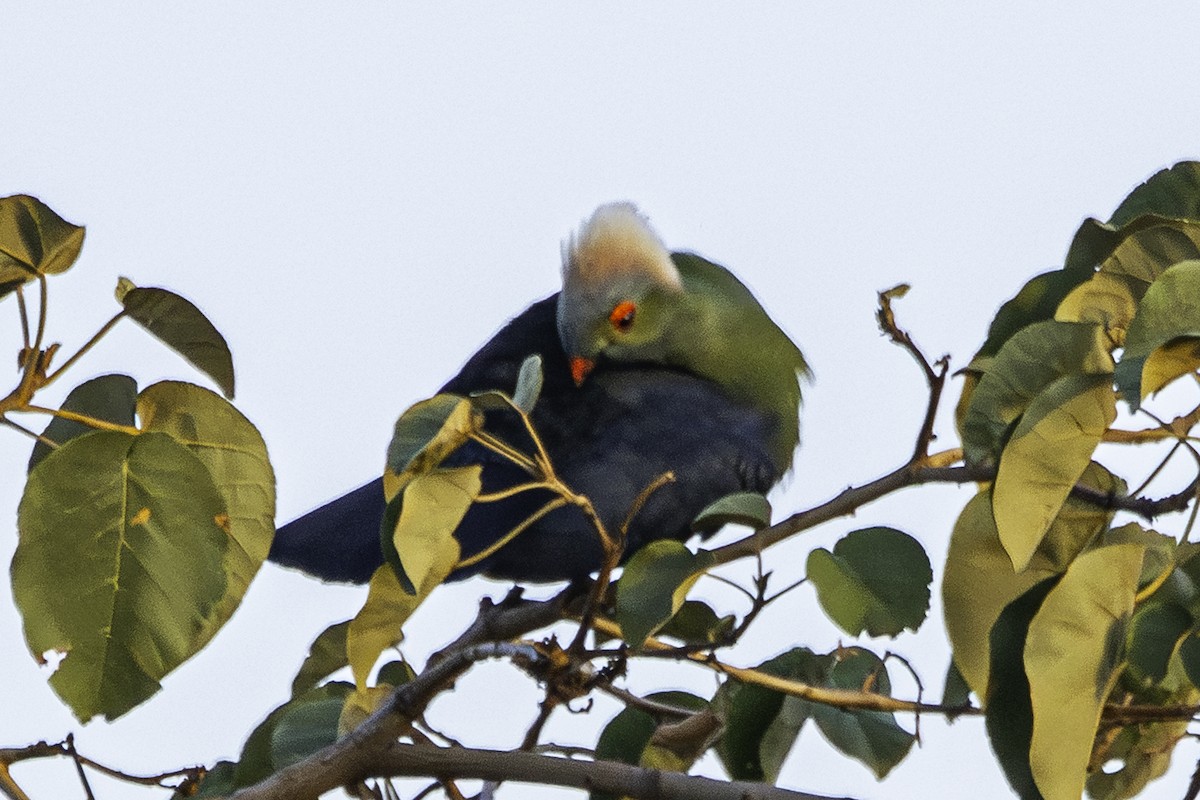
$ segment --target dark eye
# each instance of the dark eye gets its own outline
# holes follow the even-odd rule
[[[635,320],[637,308],[636,304],[631,301],[625,300],[618,303],[613,309],[609,317],[610,322],[615,329],[622,332],[629,330]]]

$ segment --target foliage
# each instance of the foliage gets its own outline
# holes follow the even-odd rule
[[[292,696],[250,735],[238,761],[186,776],[179,792],[215,796],[267,780],[258,796],[287,796],[269,781],[299,774],[320,790],[312,769],[326,769],[334,786],[397,773],[395,766],[337,767],[402,740],[434,750],[421,720],[424,705],[479,659],[503,657],[546,687],[542,710],[521,749],[533,750],[549,713],[597,690],[612,693],[627,704],[597,735],[595,763],[682,772],[712,749],[732,780],[773,784],[801,729],[810,721],[833,746],[883,779],[915,742],[912,713],[981,714],[998,761],[1022,798],[1132,798],[1164,771],[1200,700],[1200,555],[1189,541],[1200,475],[1156,500],[1146,493],[1182,455],[1200,461],[1191,432],[1200,417],[1194,389],[1200,358],[1200,163],[1185,162],[1155,175],[1132,192],[1107,222],[1083,221],[1060,269],[1034,277],[1002,306],[965,371],[956,417],[962,450],[928,453],[949,360],[930,363],[896,322],[891,304],[907,287],[881,293],[879,319],[886,335],[917,358],[930,387],[930,403],[911,459],[892,473],[773,524],[767,499],[745,492],[722,499],[695,517],[696,531],[734,524],[750,529],[740,541],[707,551],[664,540],[626,555],[623,530],[606,530],[585,498],[560,481],[529,419],[543,385],[540,359],[526,360],[516,385],[470,397],[443,394],[414,405],[397,420],[384,478],[388,507],[380,537],[388,561],[374,576],[360,614],[321,633],[292,685]],[[0,422],[34,438],[12,570],[12,587],[34,658],[61,657],[50,683],[81,720],[126,714],[158,690],[160,680],[203,646],[232,614],[266,554],[273,531],[273,476],[261,436],[224,397],[192,384],[164,380],[142,389],[129,375],[105,375],[75,387],[56,411],[33,400],[125,316],[179,352],[231,398],[235,380],[226,342],[194,304],[165,290],[118,284],[119,310],[90,342],[52,371],[59,346],[45,343],[48,278],[68,270],[80,254],[84,233],[32,197],[0,199],[0,297],[17,307],[24,333],[19,384],[0,404]],[[483,610],[477,624],[415,674],[404,662],[377,663],[402,640],[402,625],[447,576],[504,546],[540,517],[569,503],[592,518],[606,560],[591,588],[539,603],[517,599]],[[953,657],[943,706],[893,697],[893,671],[904,659],[872,651],[874,637],[904,637],[927,620],[933,576],[930,558],[916,537],[889,527],[862,528],[808,554],[803,579],[778,590],[764,565],[771,545],[904,487],[937,481],[978,484],[952,530],[940,591]],[[821,653],[780,634],[778,655],[753,667],[735,667],[740,639],[780,595],[804,585],[852,643]],[[487,552],[464,557],[455,532],[468,509],[530,490],[550,498]],[[709,697],[667,690],[636,698],[621,688],[620,677],[655,657],[700,665],[720,678]],[[725,563],[757,557],[759,569],[740,609],[716,608],[687,595]],[[483,491],[479,466],[445,466],[446,459],[469,440],[526,472],[529,483],[496,494]],[[487,430],[492,413],[523,421],[530,440],[517,447]],[[1148,475],[1131,469],[1126,447],[1158,446],[1162,457]],[[578,624],[572,642],[527,637],[562,618]],[[1193,514],[1170,536],[1142,524],[1184,510]],[[422,772],[444,783],[475,774],[465,762]],[[51,416],[40,435],[14,421],[23,413]],[[595,777],[593,797],[621,797],[614,785]],[[36,281],[41,303],[31,325],[26,294]],[[638,507],[673,475],[644,489]],[[328,679],[348,666],[353,683]]]

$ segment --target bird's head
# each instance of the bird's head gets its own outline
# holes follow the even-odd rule
[[[577,385],[582,384],[600,357],[621,361],[660,361],[665,349],[664,334],[670,328],[670,317],[676,307],[675,298],[683,292],[680,274],[671,258],[671,254],[633,203],[621,202],[601,206],[563,246],[563,289],[558,301],[557,322],[560,338]]]

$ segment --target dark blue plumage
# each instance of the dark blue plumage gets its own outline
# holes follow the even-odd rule
[[[543,357],[544,386],[531,417],[560,476],[574,491],[587,495],[610,530],[617,530],[640,492],[663,472],[674,471],[677,480],[655,492],[631,523],[626,554],[657,538],[686,539],[692,518],[707,504],[734,491],[766,492],[788,467],[770,452],[780,425],[794,424],[734,398],[714,382],[683,371],[649,363],[619,363],[601,359],[585,383],[576,387],[556,323],[557,294],[530,307],[495,335],[441,391],[465,395],[491,389],[512,392],[521,363],[534,352]],[[362,582],[383,562],[378,534],[384,507],[382,483],[378,479],[278,529],[269,559],[328,580]],[[553,512],[480,564],[452,573],[451,580],[478,573],[516,581],[551,581],[581,577],[598,568],[600,549],[594,532],[578,508],[566,507]],[[473,506],[456,532],[465,558],[487,547],[547,501],[548,493],[525,492],[505,501]],[[527,474],[472,442],[448,457],[446,465],[484,463],[484,493],[529,480]],[[529,452],[529,440],[512,412],[489,411],[486,429]]]

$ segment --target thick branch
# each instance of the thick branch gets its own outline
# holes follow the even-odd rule
[[[517,781],[574,788],[645,800],[833,800],[827,797],[749,782],[727,781],[639,767],[615,762],[574,760],[520,751],[509,752],[464,748],[442,748],[423,745],[396,744],[380,759],[378,775],[391,777],[435,775],[447,778]]]

